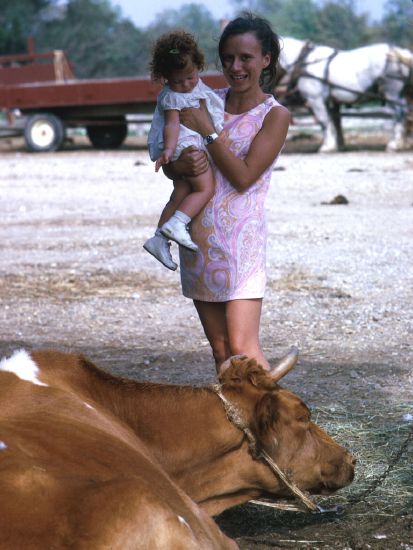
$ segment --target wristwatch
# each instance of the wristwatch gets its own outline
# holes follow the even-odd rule
[[[213,133],[208,135],[204,137],[204,143],[206,146],[212,143],[219,137],[217,133],[215,132]]]

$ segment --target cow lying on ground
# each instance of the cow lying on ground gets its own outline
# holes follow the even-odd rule
[[[269,373],[247,358],[234,359],[222,367],[219,388],[198,388],[138,382],[117,378],[99,369],[81,356],[53,351],[21,352],[0,363],[0,531],[5,548],[122,548],[146,549],[235,548],[234,543],[224,536],[206,513],[214,515],[231,506],[270,494],[274,498],[288,496],[288,489],[264,462],[253,456],[264,449],[301,489],[314,493],[330,493],[352,482],[354,471],[354,459],[310,420],[309,410],[297,396],[278,386],[277,381],[296,363],[296,354],[284,359]],[[253,436],[258,447],[251,452],[251,443],[245,432],[228,419],[222,397],[229,403],[235,415]]]

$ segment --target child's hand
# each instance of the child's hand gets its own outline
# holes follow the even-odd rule
[[[170,162],[172,157],[173,151],[172,149],[165,149],[160,157],[156,160],[155,167],[155,171],[158,172],[161,167],[162,166],[169,163]]]

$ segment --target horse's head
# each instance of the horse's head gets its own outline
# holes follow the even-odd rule
[[[279,65],[284,71],[288,73],[293,68],[294,64],[298,59],[301,52],[305,44],[304,40],[300,40],[290,37],[282,37],[280,43],[281,41],[281,50],[279,60]]]

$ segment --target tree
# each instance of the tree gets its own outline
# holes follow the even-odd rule
[[[17,2],[2,0],[2,5],[0,15],[0,54],[4,55],[18,53],[25,53],[27,49],[27,38],[35,33],[42,16],[42,12],[46,12],[47,8],[53,5],[55,0],[20,0]]]
[[[179,9],[170,8],[159,13],[154,22],[145,29],[138,28],[130,20],[123,17],[119,8],[114,8],[111,4],[114,0],[49,0],[0,0],[3,4],[0,15],[0,54],[25,53],[28,36],[34,36],[37,51],[61,49],[66,51],[78,77],[106,77],[147,75],[151,43],[161,34],[175,28],[182,28],[193,33],[204,53],[209,68],[215,68],[217,59],[217,43],[221,32],[220,25],[205,5],[197,3],[187,3]],[[355,0],[231,0],[235,16],[244,10],[248,10],[267,18],[280,36],[291,36],[342,49],[354,48],[372,42],[385,41],[413,49],[413,2],[409,0],[387,0],[383,21],[369,24],[367,14],[357,15],[354,8]]]
[[[270,4],[277,3],[282,3],[284,0],[230,0],[230,3],[233,5],[235,13],[234,16],[235,17],[243,11],[249,11],[255,13],[259,13],[263,6],[259,5],[265,2]]]
[[[145,32],[135,27],[131,21],[121,18],[120,9],[114,9],[107,0],[69,0],[63,13],[56,17],[42,23],[36,35],[36,43],[42,50],[53,49],[61,49],[66,51],[70,60],[75,66],[75,72],[78,77],[101,77],[137,75],[146,73],[146,67],[142,60],[147,58],[148,50]]]
[[[313,0],[288,0],[283,2],[282,7],[276,12],[272,14],[270,19],[278,33],[284,36],[291,36],[295,38],[308,39],[316,40],[318,37],[318,27],[317,23],[318,19],[318,9]]]
[[[252,12],[260,15],[268,19],[271,23],[275,31],[281,36],[290,36],[296,38],[305,40],[310,39],[317,43],[325,43],[335,46],[337,29],[332,29],[332,25],[342,26],[341,16],[347,21],[349,9],[352,15],[354,14],[349,6],[352,4],[351,0],[347,0],[343,2],[328,2],[325,6],[320,7],[319,3],[314,0],[252,0],[242,2],[243,6],[248,4]]]
[[[324,44],[343,49],[358,47],[369,39],[367,15],[358,16],[355,11],[354,0],[328,0],[323,2],[314,0],[242,0],[240,4],[237,0],[232,0],[233,5],[237,4],[267,18],[272,24],[276,32],[282,36],[290,36],[304,40],[309,39],[319,44]]]
[[[269,20],[276,32],[281,35],[290,35],[295,36],[291,33],[289,33],[288,26],[287,16],[285,16],[285,10],[286,0],[231,0],[231,3],[236,10],[236,15],[240,14],[243,11],[249,11],[262,17],[264,17]]]
[[[413,4],[411,0],[388,0],[385,5],[385,11],[381,26],[382,34],[385,40],[391,43],[413,50]]]
[[[319,11],[317,28],[318,32],[318,41],[324,44],[340,49],[352,49],[364,45],[367,41],[368,36],[366,31],[367,25],[367,19],[365,14],[360,16],[355,13],[354,0],[342,0],[340,1],[327,1]]]
[[[152,42],[162,34],[174,29],[181,28],[194,35],[200,47],[204,53],[209,68],[215,68],[217,57],[217,45],[220,33],[220,26],[218,21],[214,19],[211,13],[207,8],[200,4],[191,3],[183,5],[180,9],[167,9],[158,14],[153,24],[149,26],[147,30]]]

